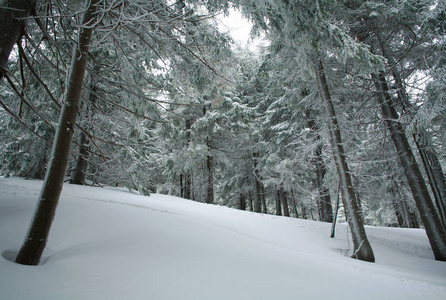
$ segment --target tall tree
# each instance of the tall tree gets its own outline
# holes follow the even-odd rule
[[[38,200],[37,208],[26,238],[16,258],[16,263],[28,265],[37,265],[45,248],[61,192],[70,151],[71,142],[75,128],[83,80],[86,68],[86,62],[88,54],[90,42],[94,26],[95,11],[100,0],[87,0],[86,5],[86,9],[79,27],[80,32],[78,40],[74,47],[72,57],[72,62],[68,79],[69,79],[64,103],[59,120],[48,171]]]
[[[343,205],[346,211],[347,221],[351,230],[353,242],[355,247],[353,256],[359,259],[374,262],[375,260],[373,252],[365,232],[363,220],[361,214],[361,209],[357,201],[357,197],[353,187],[352,180],[350,174],[349,168],[346,161],[344,150],[335,110],[331,98],[323,66],[323,62],[318,54],[315,62],[316,73],[322,98],[325,105],[326,114],[329,118],[328,125],[330,133],[330,140],[334,158],[340,182],[342,199]]]
[[[359,41],[369,44],[372,51],[378,53],[387,59],[386,71],[393,77],[395,85],[398,89],[395,98],[392,94],[387,75],[384,71],[371,73],[371,77],[377,93],[377,97],[386,126],[389,131],[401,165],[403,169],[419,212],[436,259],[441,260],[446,260],[446,229],[443,223],[445,219],[444,210],[444,204],[441,199],[441,193],[434,193],[439,183],[444,182],[444,178],[431,179],[434,195],[438,199],[436,207],[429,193],[427,186],[406,135],[405,127],[397,110],[397,101],[407,109],[409,105],[405,90],[400,73],[397,69],[397,60],[394,53],[405,53],[397,59],[403,61],[412,52],[423,44],[424,35],[430,33],[424,30],[424,26],[412,23],[412,17],[431,9],[430,4],[424,1],[416,1],[412,3],[389,3],[377,1],[372,1],[363,6],[353,1],[346,4],[349,9],[362,16],[351,22],[351,32]],[[422,64],[415,59],[409,59],[402,64],[411,67],[412,63]],[[419,147],[421,157],[427,158],[427,149]],[[383,23],[383,17],[390,15],[394,18],[386,18],[387,22]],[[431,168],[426,158],[426,168],[429,172]],[[403,66],[402,72],[407,71]]]

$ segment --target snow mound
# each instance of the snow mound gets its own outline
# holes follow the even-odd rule
[[[329,239],[330,224],[254,213],[194,202],[175,197],[156,194],[146,197],[117,188],[99,188],[65,185],[42,264],[36,267],[18,265],[11,262],[26,233],[42,183],[15,178],[0,178],[0,253],[0,281],[1,299],[209,299],[437,299],[446,299],[446,263],[434,261],[424,230],[366,227],[376,258],[375,264],[355,260],[348,257],[351,244],[346,224],[339,224],[335,239]]]

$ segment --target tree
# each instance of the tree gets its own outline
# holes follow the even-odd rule
[[[2,32],[0,39],[0,79],[3,78],[7,68],[8,59],[13,47],[19,40],[24,32],[25,24],[25,19],[30,16],[32,11],[35,7],[35,1],[31,0],[2,0],[0,3],[0,32]]]
[[[298,44],[302,49],[298,51],[301,61],[311,70],[310,56],[315,52],[322,51],[331,47],[337,47],[347,55],[362,57],[373,65],[380,61],[376,58],[368,54],[368,50],[354,42],[342,29],[324,18],[325,12],[325,2],[309,3],[305,6],[290,1],[269,1],[253,2],[249,1],[240,3],[246,14],[250,16],[259,28],[265,29],[277,39],[284,39],[283,45],[296,49]],[[318,53],[313,65],[327,116],[333,155],[342,189],[343,201],[354,243],[354,251],[353,256],[359,259],[374,262],[373,252],[366,236],[363,221],[360,214],[360,208],[353,187],[348,167],[346,162],[337,120],[327,83],[322,61]]]
[[[70,148],[76,122],[83,80],[86,68],[86,62],[91,38],[94,26],[94,16],[99,0],[86,1],[86,9],[79,27],[80,32],[78,40],[73,49],[72,61],[64,104],[61,111],[49,166],[39,198],[37,208],[26,238],[14,262],[27,265],[37,265],[40,259],[47,242],[48,236],[55,213],[61,191],[70,152]]]
[[[365,232],[363,221],[361,214],[361,209],[357,202],[356,194],[354,190],[350,173],[345,157],[343,145],[333,104],[331,98],[326,79],[321,58],[317,57],[315,66],[322,98],[325,105],[326,113],[329,117],[328,125],[329,129],[333,154],[340,182],[342,199],[343,205],[346,211],[347,219],[352,235],[353,242],[355,247],[353,255],[357,259],[373,262],[375,260],[373,252]]]
[[[389,89],[383,73],[377,75],[372,73],[372,76],[378,93],[378,100],[381,106],[382,115],[386,123],[399,158],[415,200],[433,251],[436,259],[446,261],[446,232],[445,228],[442,224],[430,196],[422,175],[407,139],[404,133],[404,129],[398,119],[398,115],[395,109],[392,105],[392,99],[389,94]]]
[[[394,79],[394,83],[398,90],[395,98],[392,94],[385,71],[372,72],[371,77],[377,93],[377,98],[381,109],[382,117],[389,131],[401,165],[405,173],[410,188],[431,245],[436,260],[446,260],[446,229],[442,220],[446,220],[444,213],[444,204],[441,199],[440,193],[435,193],[437,187],[444,183],[444,178],[431,176],[431,184],[438,203],[436,208],[432,200],[420,169],[407,138],[404,124],[400,121],[401,117],[397,110],[396,98],[407,110],[409,105],[400,73],[397,69],[397,65],[394,53],[400,52],[402,47],[407,55],[424,44],[424,35],[428,33],[423,26],[419,26],[418,23],[412,24],[412,16],[430,9],[430,4],[423,1],[411,3],[394,4],[377,1],[368,3],[365,7],[361,7],[355,3],[349,3],[345,6],[361,15],[360,22],[353,20],[351,33],[360,41],[369,44],[372,51],[378,53],[387,59],[387,69]],[[428,174],[432,167],[427,160],[427,148],[419,147],[420,154],[425,163]],[[383,25],[381,17],[390,14],[396,18],[385,18],[389,20],[395,19],[395,22],[390,21]],[[414,61],[418,64],[417,59],[409,59],[404,65],[410,66]],[[435,155],[431,153],[432,161],[436,161]],[[390,5],[394,5],[393,9],[388,9]],[[405,58],[399,56],[399,61]],[[411,35],[416,35],[412,40]],[[406,44],[409,39],[410,45]]]

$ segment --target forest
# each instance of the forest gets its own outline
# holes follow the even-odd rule
[[[81,185],[124,187],[145,194],[158,193],[260,213],[330,222],[345,220],[349,226],[354,246],[352,257],[372,263],[375,259],[364,225],[412,228],[424,228],[436,260],[446,261],[446,4],[443,0],[232,0],[95,0],[77,1],[55,0],[1,0],[0,8],[0,176],[44,180],[37,207],[26,239],[15,261],[22,264],[37,264],[45,246],[64,182]],[[266,39],[267,45],[257,50],[235,45],[229,33],[219,29],[220,18],[237,9],[252,25],[251,36]]]

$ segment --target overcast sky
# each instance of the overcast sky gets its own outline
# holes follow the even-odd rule
[[[225,32],[229,32],[231,36],[234,40],[236,44],[242,46],[242,47],[247,46],[253,51],[258,50],[258,47],[266,45],[266,42],[260,38],[255,38],[253,41],[250,37],[250,32],[252,27],[252,23],[247,20],[248,19],[243,18],[240,12],[236,10],[231,9],[229,15],[225,16],[221,15],[217,17],[219,21],[219,27],[221,31]]]

